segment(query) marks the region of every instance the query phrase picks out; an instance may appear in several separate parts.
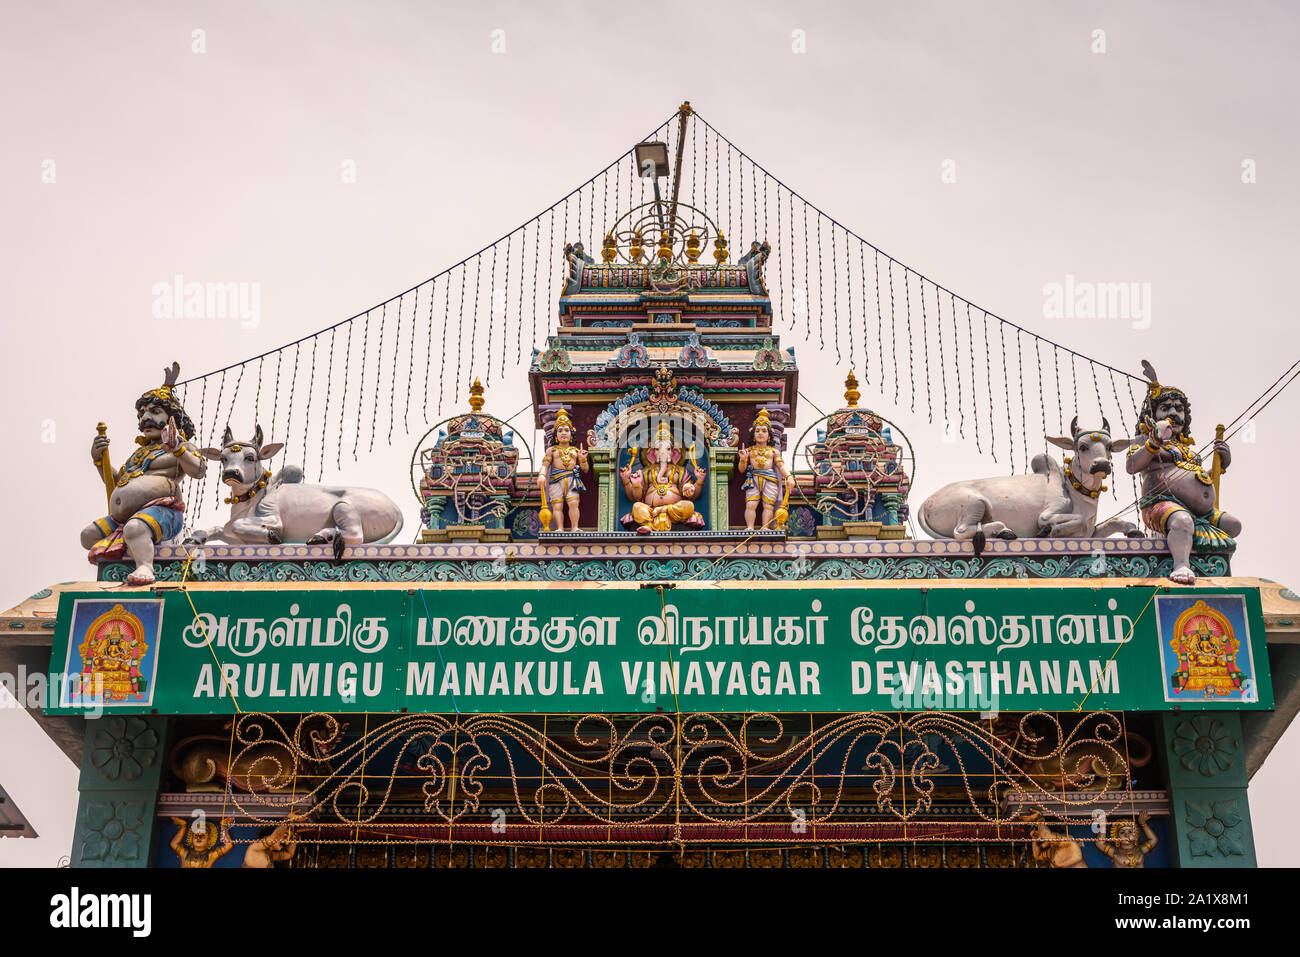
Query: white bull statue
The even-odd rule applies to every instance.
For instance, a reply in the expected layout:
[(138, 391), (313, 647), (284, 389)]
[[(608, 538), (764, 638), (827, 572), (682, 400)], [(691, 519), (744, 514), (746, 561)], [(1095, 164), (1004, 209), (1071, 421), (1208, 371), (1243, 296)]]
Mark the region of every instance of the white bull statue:
[(1109, 423), (1103, 418), (1102, 430), (1079, 431), (1077, 415), (1071, 422), (1072, 437), (1045, 437), (1049, 444), (1073, 451), (1073, 457), (1066, 457), (1064, 468), (1047, 454), (1038, 454), (1031, 462), (1032, 474), (960, 481), (944, 486), (926, 499), (916, 514), (921, 528), (932, 537), (972, 540), (976, 555), (982, 552), (987, 537), (1007, 539), (1035, 537), (1106, 537), (1117, 534), (1140, 538), (1142, 532), (1132, 523), (1113, 518), (1097, 526), (1098, 499), (1107, 476), (1113, 473), (1111, 453), (1130, 446), (1131, 439), (1111, 439)]
[(221, 542), (237, 544), (283, 543), (332, 544), (338, 558), (346, 545), (390, 542), (403, 528), (403, 516), (398, 506), (385, 494), (375, 489), (303, 484), (301, 468), (286, 465), (274, 476), (260, 464), (283, 449), (283, 443), (262, 444), (263, 432), (257, 425), (251, 442), (236, 442), (227, 426), (221, 449), (202, 448), (204, 458), (222, 463), (220, 478), (232, 491), (226, 501), (232, 505), (230, 520), (223, 526), (206, 531), (195, 531), (186, 541), (190, 543)]

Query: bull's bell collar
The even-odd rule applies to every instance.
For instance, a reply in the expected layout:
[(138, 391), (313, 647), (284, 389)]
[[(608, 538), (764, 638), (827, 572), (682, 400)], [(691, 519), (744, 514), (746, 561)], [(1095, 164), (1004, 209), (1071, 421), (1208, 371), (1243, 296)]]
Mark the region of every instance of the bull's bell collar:
[(1097, 499), (1101, 493), (1107, 490), (1107, 486), (1103, 483), (1095, 491), (1086, 487), (1075, 477), (1070, 468), (1072, 458), (1068, 456), (1064, 457), (1065, 467), (1065, 476), (1074, 489), (1088, 496), (1093, 499)]
[(257, 495), (260, 491), (266, 487), (272, 472), (268, 470), (263, 473), (262, 478), (244, 493), (235, 493), (223, 500), (228, 504), (238, 504), (249, 500)]

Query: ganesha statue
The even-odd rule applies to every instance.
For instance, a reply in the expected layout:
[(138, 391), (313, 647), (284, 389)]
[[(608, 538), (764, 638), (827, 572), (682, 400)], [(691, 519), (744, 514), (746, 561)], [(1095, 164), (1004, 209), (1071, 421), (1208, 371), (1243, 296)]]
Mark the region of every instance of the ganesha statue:
[(694, 444), (685, 453), (674, 441), (667, 421), (660, 421), (656, 435), (649, 448), (643, 451), (632, 447), (628, 464), (620, 469), (620, 477), (624, 491), (633, 504), (631, 512), (621, 518), (622, 524), (642, 534), (669, 531), (678, 523), (695, 529), (704, 528), (704, 517), (696, 511), (694, 502), (702, 493), (708, 471), (696, 462)]
[(81, 542), (91, 562), (128, 556), (136, 565), (126, 580), (129, 585), (146, 585), (155, 581), (153, 562), (156, 545), (176, 537), (181, 531), (185, 506), (180, 494), (180, 482), (185, 478), (201, 478), (206, 472), (206, 462), (194, 442), (195, 427), (174, 393), (180, 365), (174, 362), (165, 372), (165, 384), (141, 395), (135, 404), (139, 434), (135, 440), (138, 446), (117, 470), (109, 462), (109, 442), (102, 422), (91, 448), (91, 458), (106, 487), (109, 514), (95, 520), (81, 532)]
[(1150, 384), (1140, 412), (1135, 442), (1127, 451), (1127, 472), (1141, 476), (1141, 496), (1138, 503), (1144, 523), (1151, 530), (1166, 537), (1174, 565), (1169, 579), (1180, 584), (1195, 584), (1195, 574), (1190, 563), (1191, 548), (1233, 548), (1243, 522), (1218, 507), (1218, 475), (1231, 464), (1230, 450), (1220, 436), (1213, 441), (1211, 470), (1207, 471), (1191, 435), (1191, 413), (1189, 397), (1180, 389), (1160, 384), (1149, 361), (1141, 364)]

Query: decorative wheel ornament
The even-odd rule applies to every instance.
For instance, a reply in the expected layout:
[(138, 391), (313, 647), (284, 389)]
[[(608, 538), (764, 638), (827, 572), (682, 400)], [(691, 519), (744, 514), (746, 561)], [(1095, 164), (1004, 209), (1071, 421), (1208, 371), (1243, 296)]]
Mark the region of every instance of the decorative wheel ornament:
[(650, 279), (657, 284), (672, 284), (680, 281), (682, 277), (679, 267), (697, 265), (702, 258), (717, 263), (726, 262), (729, 257), (727, 241), (715, 223), (701, 209), (679, 202), (676, 207), (676, 215), (670, 219), (671, 208), (668, 202), (649, 202), (634, 207), (617, 220), (606, 234), (601, 252), (604, 263), (620, 262), (651, 267)]

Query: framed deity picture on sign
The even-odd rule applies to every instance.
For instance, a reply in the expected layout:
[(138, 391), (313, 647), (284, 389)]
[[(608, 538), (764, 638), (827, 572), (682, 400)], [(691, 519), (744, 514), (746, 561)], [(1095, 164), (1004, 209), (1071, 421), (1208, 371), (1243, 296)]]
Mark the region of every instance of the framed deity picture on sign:
[(67, 646), (65, 671), (60, 686), (59, 699), (61, 707), (139, 706), (146, 709), (153, 705), (159, 638), (161, 632), (163, 603), (161, 599), (123, 599), (115, 600), (74, 600)]
[(1199, 595), (1163, 595), (1155, 597), (1160, 655), (1162, 667), (1165, 701), (1191, 705), (1207, 701), (1249, 703), (1258, 701), (1259, 693), (1255, 678), (1245, 597), (1241, 595)]

